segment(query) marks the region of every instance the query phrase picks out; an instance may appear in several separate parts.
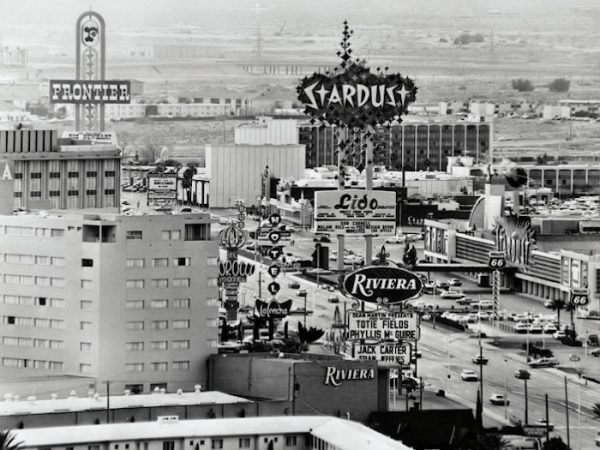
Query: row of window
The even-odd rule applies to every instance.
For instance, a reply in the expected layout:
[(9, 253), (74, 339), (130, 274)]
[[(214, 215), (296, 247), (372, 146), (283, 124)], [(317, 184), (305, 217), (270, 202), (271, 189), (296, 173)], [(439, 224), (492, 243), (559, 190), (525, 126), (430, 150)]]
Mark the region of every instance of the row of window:
[[(164, 330), (169, 328), (169, 320), (154, 320), (150, 322), (150, 329), (155, 330)], [(190, 328), (190, 319), (177, 319), (172, 321), (172, 329), (186, 329)], [(140, 330), (144, 330), (145, 326), (144, 321), (126, 321), (126, 329), (134, 331)], [(208, 319), (206, 324), (210, 327), (215, 327), (216, 319)]]
[[(154, 362), (149, 363), (150, 369), (152, 371), (165, 371), (169, 370), (169, 366), (168, 362), (164, 361)], [(143, 372), (145, 369), (145, 363), (126, 363), (125, 368), (126, 372)], [(189, 370), (190, 365), (189, 361), (173, 361), (171, 364), (171, 370)]]
[[(169, 346), (169, 341), (165, 340), (159, 341), (150, 341), (150, 350), (156, 351), (169, 350), (169, 348), (172, 350), (188, 350), (190, 347), (190, 340), (172, 340)], [(134, 351), (132, 352), (144, 351), (145, 347), (145, 343), (142, 341), (126, 342), (125, 347), (126, 351)]]
[[(185, 224), (183, 236), (181, 230), (161, 230), (161, 239), (170, 241), (173, 240), (182, 240), (182, 236), (185, 241), (210, 240), (210, 224)], [(143, 230), (128, 230), (126, 233), (126, 240), (143, 240)]]
[(4, 295), (0, 295), (0, 301), (4, 304), (14, 305), (31, 306), (45, 306), (55, 308), (65, 308), (65, 300), (61, 298), (37, 297), (6, 294)]
[[(61, 197), (61, 190), (49, 190), (48, 195), (50, 197)], [(42, 192), (40, 191), (30, 191), (30, 198), (42, 198)], [(75, 189), (70, 189), (66, 192), (68, 196), (79, 196), (79, 190)], [(97, 189), (85, 189), (85, 195), (92, 196), (97, 195)], [(104, 189), (104, 195), (115, 195), (115, 189)], [(14, 195), (15, 198), (23, 198), (23, 193), (15, 190)]]
[(64, 341), (60, 340), (21, 337), (3, 336), (2, 339), (2, 344), (8, 346), (28, 347), (41, 348), (49, 349), (60, 350), (64, 349)]
[(37, 255), (17, 254), (7, 253), (3, 255), (0, 254), (0, 262), (3, 262), (13, 264), (27, 264), (61, 266), (65, 266), (65, 257), (57, 257)]
[[(126, 287), (132, 289), (138, 289), (145, 288), (145, 279), (130, 279), (126, 281)], [(191, 282), (191, 278), (174, 278), (172, 281), (172, 287), (181, 288), (190, 287)], [(155, 288), (169, 288), (169, 279), (165, 278), (159, 279), (150, 279), (150, 287)], [(209, 287), (211, 286), (209, 282)]]
[[(145, 268), (145, 258), (128, 258), (126, 261), (126, 267), (131, 268)], [(176, 267), (189, 266), (191, 262), (191, 259), (187, 257), (180, 257), (176, 258), (173, 258), (171, 264)], [(151, 267), (169, 267), (169, 258), (151, 258)]]
[(17, 368), (30, 368), (44, 370), (63, 371), (63, 363), (56, 361), (34, 360), (29, 359), (2, 357), (2, 366), (6, 367)]
[(64, 237), (65, 229), (47, 228), (39, 228), (20, 226), (8, 226), (0, 226), (0, 234), (11, 236), (26, 236), (49, 237)]
[[(5, 274), (3, 277), (4, 283), (8, 284), (27, 285), (31, 285), (51, 287), (65, 287), (67, 281), (63, 278), (53, 277), (39, 276), (25, 275)], [(2, 277), (0, 274), (0, 280)]]
[[(48, 175), (50, 179), (61, 179), (61, 172), (57, 172), (51, 171)], [(42, 179), (42, 173), (40, 172), (30, 172), (30, 179)], [(75, 171), (70, 171), (66, 174), (68, 178), (79, 178), (79, 172)], [(104, 171), (104, 177), (115, 177), (116, 172), (112, 170)], [(86, 171), (86, 177), (92, 178), (97, 176), (97, 171)], [(17, 172), (14, 177), (17, 179), (23, 179), (23, 173)]]
[[(169, 299), (152, 299), (149, 303), (149, 307), (155, 309), (163, 309), (169, 307)], [(170, 302), (172, 308), (190, 308), (190, 298), (180, 298), (178, 299), (174, 299)], [(146, 304), (144, 300), (127, 300), (126, 303), (126, 309), (144, 309)]]
[(19, 316), (7, 315), (3, 315), (2, 318), (2, 323), (8, 325), (26, 326), (30, 326), (42, 328), (46, 328), (65, 329), (65, 321), (59, 319), (37, 318)]

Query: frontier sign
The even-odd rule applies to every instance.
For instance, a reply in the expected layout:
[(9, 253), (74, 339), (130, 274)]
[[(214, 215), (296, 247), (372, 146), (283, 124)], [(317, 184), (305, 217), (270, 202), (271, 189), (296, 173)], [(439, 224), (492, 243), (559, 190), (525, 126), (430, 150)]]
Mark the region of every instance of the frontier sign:
[(347, 292), (356, 299), (370, 303), (391, 304), (399, 303), (419, 295), (423, 287), (421, 279), (415, 274), (411, 272), (397, 267), (381, 266), (370, 266), (358, 270), (348, 275), (344, 281), (344, 287)]
[(51, 80), (49, 84), (50, 90), (49, 95), (50, 103), (56, 104), (129, 104), (131, 100), (130, 93), (130, 81), (120, 80)]

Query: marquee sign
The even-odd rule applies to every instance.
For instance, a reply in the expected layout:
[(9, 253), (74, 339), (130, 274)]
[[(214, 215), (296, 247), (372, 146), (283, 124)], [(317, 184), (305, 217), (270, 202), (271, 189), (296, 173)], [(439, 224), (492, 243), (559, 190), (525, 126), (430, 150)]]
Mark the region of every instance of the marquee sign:
[(219, 261), (219, 276), (218, 278), (219, 282), (230, 283), (238, 283), (245, 282), (248, 276), (252, 276), (255, 271), (255, 266), (246, 262), (234, 260)]
[(401, 365), (406, 366), (410, 365), (411, 357), (411, 345), (408, 343), (380, 343), (376, 344), (357, 344), (354, 348), (354, 358), (361, 360), (375, 360), (381, 363), (381, 365)]
[(338, 235), (363, 235), (367, 234), (388, 235), (394, 235), (396, 222), (396, 192), (355, 189), (348, 189), (339, 191), (321, 191), (315, 192), (315, 233), (330, 233)]
[(147, 204), (150, 206), (175, 205), (177, 201), (177, 173), (148, 173), (147, 178), (148, 183), (147, 200)]
[(130, 91), (130, 81), (124, 80), (50, 80), (49, 87), (50, 88), (49, 99), (51, 104), (129, 104), (131, 100)]
[(261, 300), (257, 299), (255, 305), (255, 314), (257, 317), (271, 319), (280, 319), (284, 318), (289, 315), (292, 304), (292, 300), (288, 300), (280, 303), (273, 299), (271, 302), (265, 302)]
[(422, 289), (423, 285), (421, 278), (416, 274), (401, 268), (386, 266), (369, 266), (351, 273), (344, 279), (344, 287), (347, 292), (356, 299), (370, 303), (391, 304), (396, 304), (419, 295)]
[(349, 313), (348, 326), (348, 339), (373, 340), (379, 341), (390, 340), (417, 340), (419, 337), (417, 319), (416, 315), (412, 313), (390, 312), (386, 311), (370, 312), (363, 312), (353, 311)]

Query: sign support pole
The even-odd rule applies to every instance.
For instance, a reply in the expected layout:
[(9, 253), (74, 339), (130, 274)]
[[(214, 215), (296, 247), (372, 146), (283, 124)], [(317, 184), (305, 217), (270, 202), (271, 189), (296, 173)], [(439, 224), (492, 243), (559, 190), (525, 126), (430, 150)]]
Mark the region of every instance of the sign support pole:
[[(373, 189), (373, 145), (372, 134), (375, 132), (369, 127), (366, 134), (367, 136), (366, 142), (365, 157), (366, 168), (365, 169), (365, 189), (368, 191)], [(373, 236), (367, 235), (365, 238), (365, 265), (367, 266), (371, 265), (373, 259), (372, 256), (372, 248)]]
[[(347, 140), (347, 129), (339, 127), (336, 128), (337, 136), (338, 158), (338, 191), (344, 190), (345, 183), (345, 179), (342, 173), (344, 171), (346, 156), (345, 146), (347, 145), (346, 138)], [(337, 267), (338, 271), (343, 272), (344, 268), (345, 237), (344, 235), (343, 235), (337, 235)]]

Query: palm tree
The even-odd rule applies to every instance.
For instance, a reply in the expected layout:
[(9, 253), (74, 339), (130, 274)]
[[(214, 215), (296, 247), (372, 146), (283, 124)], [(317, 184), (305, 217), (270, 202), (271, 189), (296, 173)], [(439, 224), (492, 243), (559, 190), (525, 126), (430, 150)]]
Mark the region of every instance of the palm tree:
[(553, 311), (557, 311), (558, 328), (560, 328), (560, 314), (561, 310), (566, 309), (567, 303), (566, 301), (561, 298), (557, 298), (557, 299), (552, 300), (550, 307)]
[(16, 436), (13, 431), (9, 430), (0, 431), (0, 440), (1, 450), (21, 450), (23, 442), (16, 442)]
[(592, 408), (592, 411), (595, 417), (595, 418), (600, 419), (600, 403), (595, 403)]

